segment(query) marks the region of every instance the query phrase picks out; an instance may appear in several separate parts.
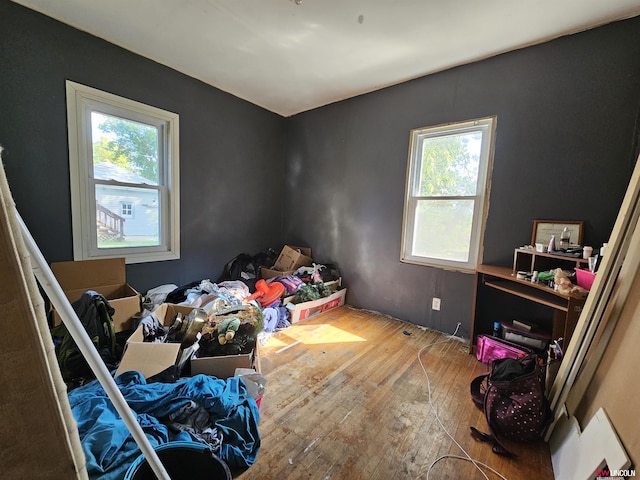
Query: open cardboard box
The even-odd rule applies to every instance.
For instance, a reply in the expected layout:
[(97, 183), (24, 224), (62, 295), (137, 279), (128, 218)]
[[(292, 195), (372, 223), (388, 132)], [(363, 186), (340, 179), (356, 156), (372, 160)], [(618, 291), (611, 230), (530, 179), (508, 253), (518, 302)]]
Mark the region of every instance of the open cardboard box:
[(146, 378), (151, 377), (160, 373), (175, 364), (179, 363), (181, 356), (180, 343), (168, 343), (134, 342), (126, 345), (126, 348), (119, 366), (115, 374), (116, 377), (124, 372), (132, 370), (139, 372)]
[(287, 297), (283, 300), (283, 304), (289, 308), (291, 312), (291, 323), (293, 324), (310, 317), (329, 311), (338, 307), (344, 305), (346, 296), (347, 288), (340, 289), (341, 279), (331, 282), (327, 282), (328, 287), (335, 288), (334, 293), (327, 297), (312, 301), (295, 304), (290, 303), (294, 296)]
[(257, 343), (253, 350), (248, 354), (229, 355), (223, 356), (191, 358), (191, 375), (202, 374), (213, 376), (224, 379), (234, 376), (237, 369), (248, 369), (255, 368), (256, 372), (261, 372), (257, 366), (259, 364), (258, 357), (258, 349)]
[(260, 272), (261, 278), (266, 279), (278, 276), (284, 276), (293, 274), (300, 266), (311, 266), (313, 262), (311, 255), (311, 249), (307, 247), (301, 247), (285, 245), (281, 251), (273, 267), (269, 268), (261, 267)]
[(261, 267), (260, 270), (260, 275), (262, 279), (267, 279), (275, 277), (293, 275), (296, 270), (288, 270), (282, 271), (271, 268)]
[[(116, 372), (116, 376), (128, 370), (135, 370), (139, 372), (146, 378), (153, 376), (181, 361), (183, 354), (178, 343), (158, 343), (144, 342), (142, 327), (138, 327), (127, 341), (121, 363)], [(195, 358), (190, 359), (191, 375), (204, 374), (224, 379), (234, 376), (236, 368), (254, 368), (258, 371), (259, 363), (257, 346), (248, 354)], [(193, 311), (193, 307), (164, 303), (157, 307), (154, 313), (164, 326), (169, 326), (178, 312), (186, 316)]]
[[(169, 327), (179, 312), (185, 317), (189, 315), (195, 308), (189, 306), (172, 304), (168, 303), (164, 303), (158, 306), (157, 306), (153, 313), (161, 324), (166, 327)], [(143, 326), (138, 326), (134, 332), (129, 337), (126, 342), (127, 346), (131, 343), (144, 343)]]
[[(103, 295), (114, 309), (115, 313), (112, 317), (116, 332), (127, 330), (131, 328), (130, 319), (141, 311), (141, 295), (131, 286), (126, 281), (125, 258), (93, 260), (61, 262), (51, 263), (51, 269), (66, 296), (71, 303), (76, 302), (87, 290), (93, 290)], [(62, 322), (59, 315), (54, 309), (53, 314), (53, 324), (57, 325)]]
[[(139, 372), (146, 378), (153, 376), (180, 362), (181, 358), (180, 343), (164, 343), (144, 342), (143, 327), (139, 325), (131, 336), (127, 339), (122, 359), (116, 373), (116, 377), (127, 370), (134, 370)], [(158, 306), (153, 313), (164, 327), (168, 327), (179, 312), (185, 317), (195, 309), (191, 307), (165, 303)]]
[(295, 270), (302, 266), (309, 266), (313, 263), (313, 259), (311, 257), (311, 249), (306, 247), (298, 247), (285, 245), (274, 264), (274, 269), (282, 271), (291, 270)]

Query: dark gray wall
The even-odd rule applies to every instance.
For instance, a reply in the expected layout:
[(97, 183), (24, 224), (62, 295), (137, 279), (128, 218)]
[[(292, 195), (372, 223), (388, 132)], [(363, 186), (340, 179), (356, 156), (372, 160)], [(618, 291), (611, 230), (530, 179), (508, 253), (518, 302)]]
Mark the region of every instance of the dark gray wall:
[(0, 124), (0, 143), (5, 149), (3, 157), (9, 183), (19, 211), (47, 260), (51, 262), (73, 260), (69, 184), (69, 173), (66, 118), (65, 79), (71, 80), (180, 114), (181, 207), (181, 260), (127, 266), (128, 281), (141, 292), (164, 283), (183, 284), (203, 278), (217, 279), (227, 261), (241, 252), (256, 253), (267, 247), (281, 245), (281, 224), (283, 172), (283, 121), (281, 117), (163, 66), (5, 0), (0, 0), (0, 72), (0, 109), (3, 118)]
[[(585, 242), (598, 247), (610, 234), (637, 155), (637, 124), (640, 99), (640, 19), (629, 20), (440, 73), (285, 119), (188, 77), (5, 0), (0, 0), (2, 76), (0, 80), (0, 142), (5, 148), (4, 163), (17, 206), (48, 261), (72, 260), (72, 247), (64, 80), (69, 79), (179, 113), (181, 122), (182, 256), (181, 260), (127, 266), (128, 281), (141, 291), (163, 283), (178, 283), (218, 276), (225, 262), (240, 252), (255, 253), (269, 246), (279, 248), (282, 242), (311, 246), (317, 261), (338, 263), (348, 288), (347, 302), (450, 333), (460, 321), (462, 335), (469, 335), (473, 296), (473, 275), (400, 263), (400, 240), (409, 133), (413, 128), (492, 115), (498, 116), (495, 160), (484, 253), (485, 263), (511, 265), (514, 247), (530, 242), (532, 219), (585, 220)], [(442, 311), (431, 312), (431, 297), (442, 297)]]
[[(284, 233), (289, 242), (312, 246), (315, 258), (335, 260), (339, 265), (348, 288), (348, 303), (386, 313), (399, 318), (450, 333), (462, 321), (461, 333), (468, 337), (473, 303), (474, 275), (399, 263), (404, 192), (410, 129), (497, 114), (497, 133), (489, 212), (484, 240), (484, 263), (512, 265), (514, 248), (530, 242), (533, 219), (585, 220), (584, 242), (598, 247), (609, 237), (637, 156), (637, 123), (640, 99), (640, 21), (639, 17), (429, 76), (292, 117), (287, 124), (287, 182)], [(441, 312), (431, 312), (431, 297), (442, 298)]]

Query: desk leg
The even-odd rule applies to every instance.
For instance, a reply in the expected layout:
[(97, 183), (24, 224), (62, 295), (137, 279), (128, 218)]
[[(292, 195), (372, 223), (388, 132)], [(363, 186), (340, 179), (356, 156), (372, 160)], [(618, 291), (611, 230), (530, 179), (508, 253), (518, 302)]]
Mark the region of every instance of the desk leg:
[(472, 313), (470, 332), (469, 349), (469, 353), (473, 355), (475, 352), (475, 325), (477, 313), (478, 292), (481, 285), (483, 281), (483, 274), (476, 272), (475, 277), (474, 289), (473, 304), (474, 307)]

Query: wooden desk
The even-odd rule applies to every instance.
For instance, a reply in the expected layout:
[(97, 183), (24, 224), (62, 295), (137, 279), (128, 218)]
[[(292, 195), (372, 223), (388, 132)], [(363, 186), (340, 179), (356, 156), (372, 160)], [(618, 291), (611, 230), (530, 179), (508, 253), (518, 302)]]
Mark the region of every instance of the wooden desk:
[(576, 298), (561, 294), (543, 284), (517, 279), (512, 268), (488, 265), (480, 265), (476, 270), (474, 305), (470, 339), (470, 352), (473, 353), (477, 335), (493, 333), (493, 321), (506, 321), (515, 319), (530, 320), (537, 324), (554, 339), (563, 338), (561, 345), (565, 350), (572, 335), (585, 302), (584, 298)]

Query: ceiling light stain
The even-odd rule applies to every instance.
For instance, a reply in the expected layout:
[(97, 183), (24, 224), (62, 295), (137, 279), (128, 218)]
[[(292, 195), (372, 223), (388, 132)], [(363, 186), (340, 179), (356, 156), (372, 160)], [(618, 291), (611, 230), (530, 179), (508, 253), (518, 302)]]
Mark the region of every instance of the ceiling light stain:
[(359, 24), (362, 24), (364, 19), (364, 16), (363, 15), (359, 15), (357, 20)]

